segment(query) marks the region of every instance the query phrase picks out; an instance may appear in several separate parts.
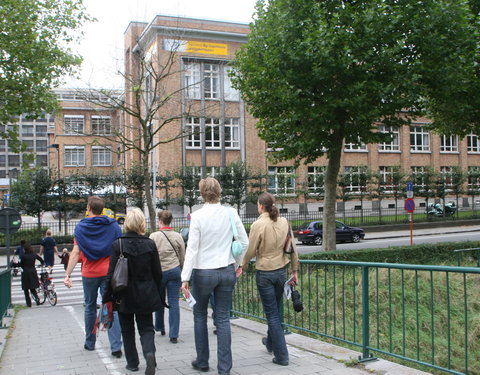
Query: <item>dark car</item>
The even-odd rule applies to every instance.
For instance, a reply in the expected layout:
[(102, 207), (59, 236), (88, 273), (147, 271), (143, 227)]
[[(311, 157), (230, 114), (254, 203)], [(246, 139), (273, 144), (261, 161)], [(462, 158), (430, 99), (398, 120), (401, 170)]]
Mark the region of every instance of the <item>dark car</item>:
[[(322, 245), (323, 239), (322, 221), (314, 221), (312, 222), (306, 222), (302, 224), (296, 232), (298, 241), (301, 241), (304, 245), (309, 243), (317, 245)], [(356, 243), (363, 239), (365, 235), (364, 230), (360, 228), (356, 227), (350, 227), (339, 221), (336, 221), (336, 238), (337, 242), (341, 242), (348, 241)]]

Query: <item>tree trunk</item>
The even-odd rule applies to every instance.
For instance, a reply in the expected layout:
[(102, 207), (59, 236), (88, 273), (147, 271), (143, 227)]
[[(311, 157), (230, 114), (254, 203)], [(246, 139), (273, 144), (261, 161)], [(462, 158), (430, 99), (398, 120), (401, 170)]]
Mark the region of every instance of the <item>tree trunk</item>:
[(323, 222), (323, 250), (327, 251), (336, 250), (336, 227), (335, 218), (336, 206), (335, 208), (336, 200), (336, 195), (337, 181), (340, 165), (343, 138), (343, 134), (339, 131), (337, 131), (334, 136), (336, 139), (335, 145), (328, 151), (328, 163), (326, 171), (325, 184), (325, 196)]
[(145, 185), (145, 196), (148, 212), (149, 218), (150, 224), (149, 222), (150, 231), (153, 232), (156, 230), (155, 206), (154, 208), (153, 203), (151, 188), (151, 183), (150, 174), (148, 168), (148, 154), (142, 156), (142, 163)]

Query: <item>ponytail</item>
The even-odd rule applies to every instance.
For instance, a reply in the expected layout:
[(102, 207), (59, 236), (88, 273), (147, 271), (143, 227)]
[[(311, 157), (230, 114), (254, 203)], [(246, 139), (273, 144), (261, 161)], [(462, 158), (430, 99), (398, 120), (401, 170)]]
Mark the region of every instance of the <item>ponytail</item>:
[(277, 207), (275, 205), (275, 199), (273, 195), (267, 192), (265, 192), (260, 195), (258, 199), (258, 203), (264, 206), (266, 211), (268, 212), (269, 216), (272, 221), (277, 221), (279, 215), (279, 211)]

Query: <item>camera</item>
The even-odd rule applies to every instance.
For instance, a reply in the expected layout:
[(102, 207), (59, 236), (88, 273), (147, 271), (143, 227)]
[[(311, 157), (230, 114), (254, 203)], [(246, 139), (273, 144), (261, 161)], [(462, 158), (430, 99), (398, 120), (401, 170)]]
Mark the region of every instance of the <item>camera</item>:
[(300, 293), (296, 290), (295, 290), (292, 285), (291, 290), (291, 298), (293, 303), (293, 307), (296, 312), (301, 312), (303, 309), (303, 304), (300, 298)]

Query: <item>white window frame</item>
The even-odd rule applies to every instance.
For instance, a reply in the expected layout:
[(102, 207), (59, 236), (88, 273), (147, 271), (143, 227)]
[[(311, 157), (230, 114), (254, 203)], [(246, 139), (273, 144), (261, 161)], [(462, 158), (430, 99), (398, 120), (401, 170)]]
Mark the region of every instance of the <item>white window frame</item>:
[(84, 167), (85, 165), (85, 146), (65, 146), (64, 149), (64, 166), (67, 167)]
[(85, 116), (83, 115), (64, 115), (64, 134), (75, 135), (80, 135), (84, 134), (85, 122)]
[(223, 68), (223, 76), (224, 96), (224, 100), (227, 101), (239, 101), (240, 99), (240, 91), (232, 87), (232, 83), (230, 77), (229, 78), (229, 73), (232, 68), (228, 65), (224, 65)]
[(453, 187), (452, 178), (453, 167), (449, 166), (441, 166), (440, 169), (440, 174), (444, 177), (445, 183), (445, 188), (451, 188), (446, 190), (450, 190)]
[[(351, 193), (359, 193), (361, 192), (360, 185), (353, 185), (353, 175), (356, 175), (355, 174), (360, 176), (360, 174), (366, 172), (365, 167), (361, 166), (345, 166), (344, 169), (344, 173), (347, 174), (347, 173), (351, 176), (350, 184), (346, 186), (346, 190)], [(358, 180), (360, 180), (359, 177)]]
[(380, 166), (379, 169), (379, 174), (381, 177), (382, 181), (384, 184), (383, 186), (386, 192), (391, 192), (394, 190), (394, 186), (392, 180), (392, 175), (394, 171), (394, 167), (390, 166)]
[(201, 64), (197, 62), (185, 61), (184, 64), (184, 81), (185, 97), (192, 99), (201, 99), (201, 81), (200, 68)]
[(203, 85), (204, 91), (204, 95), (205, 99), (218, 99), (220, 96), (220, 65), (216, 63), (203, 63), (204, 82)]
[(363, 143), (345, 143), (344, 146), (344, 151), (347, 152), (368, 152), (367, 145), (362, 142)]
[(312, 192), (319, 192), (324, 191), (324, 183), (321, 187), (318, 183), (320, 181), (325, 181), (325, 175), (326, 167), (324, 166), (308, 166), (307, 172), (308, 190)]
[(92, 146), (92, 151), (91, 149), (92, 154), (91, 156), (92, 166), (98, 166), (96, 167), (107, 166), (112, 166), (113, 164), (112, 159), (112, 151), (111, 147), (106, 146)]
[(387, 133), (391, 135), (392, 139), (390, 142), (383, 142), (378, 144), (378, 150), (381, 152), (399, 152), (400, 150), (400, 135), (399, 128), (395, 126), (391, 126), (381, 125), (379, 127), (379, 132), (382, 133)]
[(430, 152), (430, 132), (423, 126), (410, 126), (410, 152)]
[(290, 166), (290, 167), (281, 166), (279, 167), (268, 167), (268, 189), (272, 194), (283, 195), (294, 195), (296, 190), (295, 181), (295, 171), (294, 167)]
[(111, 116), (106, 116), (92, 115), (91, 118), (91, 124), (92, 134), (97, 135), (112, 135)]
[(226, 118), (224, 123), (225, 143), (225, 149), (240, 149), (240, 118)]
[(475, 154), (480, 153), (480, 140), (478, 136), (472, 132), (468, 135), (467, 136), (467, 152), (472, 154), (475, 153)]
[(443, 153), (458, 153), (458, 145), (459, 141), (457, 135), (452, 135), (448, 136), (444, 135), (440, 135), (440, 152)]
[(220, 130), (220, 124), (219, 119), (215, 118), (205, 118), (205, 145), (206, 149), (221, 149)]
[(191, 149), (200, 149), (202, 145), (201, 140), (201, 129), (200, 118), (196, 117), (188, 117), (186, 120), (185, 129), (187, 133), (186, 140), (186, 148)]

